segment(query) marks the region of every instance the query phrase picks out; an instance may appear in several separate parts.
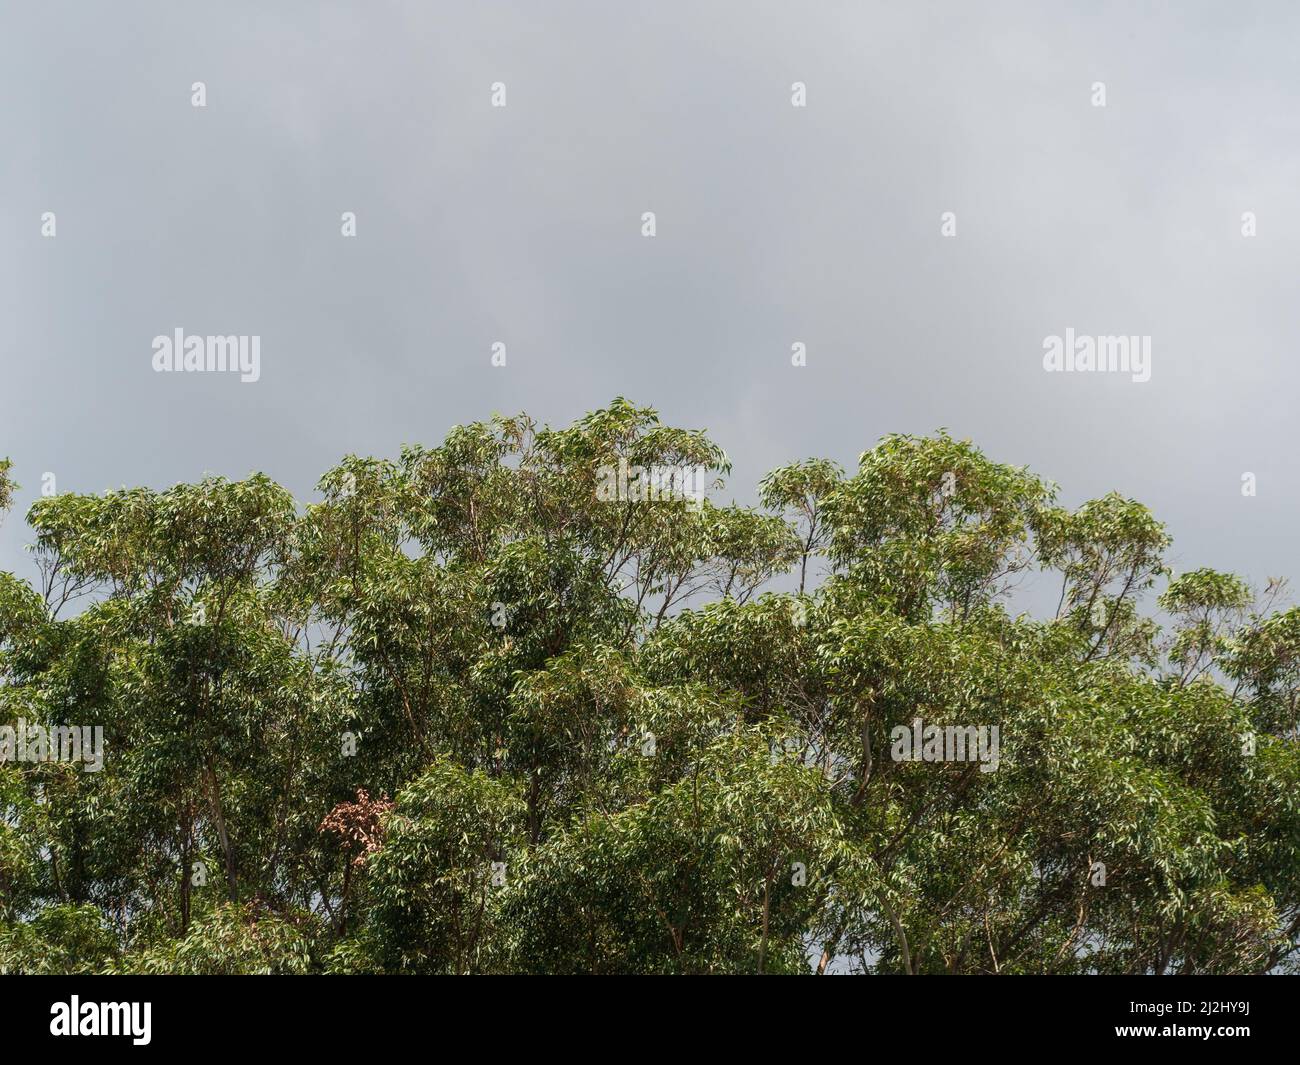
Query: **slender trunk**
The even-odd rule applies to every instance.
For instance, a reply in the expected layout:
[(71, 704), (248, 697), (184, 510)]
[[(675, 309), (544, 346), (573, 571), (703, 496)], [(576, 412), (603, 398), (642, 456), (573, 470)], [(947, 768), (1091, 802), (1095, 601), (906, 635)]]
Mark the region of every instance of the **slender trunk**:
[(235, 859), (225, 822), (218, 781), (210, 760), (206, 766), (205, 774), (208, 785), (210, 806), (223, 851), (227, 882), (232, 902), (238, 902), (238, 891)]
[(188, 931), (191, 911), (192, 874), (191, 865), (192, 820), (188, 809), (182, 832), (181, 863), (181, 937), (185, 936)]

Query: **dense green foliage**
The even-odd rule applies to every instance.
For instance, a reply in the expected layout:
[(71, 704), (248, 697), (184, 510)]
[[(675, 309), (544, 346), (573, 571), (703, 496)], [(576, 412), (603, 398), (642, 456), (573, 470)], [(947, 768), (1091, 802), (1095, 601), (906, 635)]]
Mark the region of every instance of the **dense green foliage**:
[[(103, 771), (56, 760), (0, 764), (0, 972), (683, 972), (1234, 973), (1292, 969), (1300, 923), (1300, 610), (1274, 608), (1282, 588), (1272, 581), (1261, 601), (1241, 579), (1203, 569), (1173, 578), (1162, 560), (1169, 538), (1143, 505), (1112, 495), (1067, 511), (1046, 482), (947, 436), (884, 438), (850, 475), (822, 460), (777, 470), (762, 482), (762, 508), (598, 498), (600, 467), (702, 467), (719, 479), (729, 465), (714, 443), (620, 400), (564, 430), (542, 429), (523, 416), (455, 428), (439, 448), (408, 447), (397, 461), (348, 457), (320, 481), (322, 501), (305, 507), (266, 477), (43, 499), (30, 509), (39, 582), (0, 573), (0, 721), (103, 726)], [(972, 761), (901, 761), (891, 757), (891, 730), (920, 718), (937, 725), (998, 726), (1002, 742), (995, 772)], [(1012, 615), (1009, 592), (1030, 577), (1060, 585), (1055, 616)], [(0, 466), (0, 503), (11, 498), (7, 464)]]

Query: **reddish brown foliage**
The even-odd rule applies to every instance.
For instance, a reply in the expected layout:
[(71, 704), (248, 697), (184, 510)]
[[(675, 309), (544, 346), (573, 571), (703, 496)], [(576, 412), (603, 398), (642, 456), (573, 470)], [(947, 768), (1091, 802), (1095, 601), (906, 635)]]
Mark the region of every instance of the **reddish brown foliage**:
[(347, 849), (357, 849), (358, 853), (352, 859), (352, 866), (362, 866), (370, 855), (380, 848), (383, 838), (383, 818), (393, 807), (394, 803), (385, 796), (372, 800), (365, 789), (358, 789), (356, 802), (345, 802), (337, 804), (321, 822), (318, 831), (338, 833)]

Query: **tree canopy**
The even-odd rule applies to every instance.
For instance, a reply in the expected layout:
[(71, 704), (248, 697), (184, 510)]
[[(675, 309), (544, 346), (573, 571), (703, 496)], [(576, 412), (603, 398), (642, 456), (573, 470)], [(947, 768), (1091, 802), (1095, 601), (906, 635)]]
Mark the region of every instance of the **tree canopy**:
[[(759, 506), (718, 505), (704, 494), (641, 491), (664, 471), (693, 470), (718, 487), (731, 468), (718, 444), (621, 399), (561, 430), (518, 415), (454, 428), (439, 447), (408, 446), (396, 460), (348, 456), (320, 479), (319, 501), (304, 506), (267, 476), (44, 498), (29, 509), (35, 577), (0, 573), (0, 726), (11, 725), (9, 756), (0, 766), (0, 972), (349, 973), (1254, 973), (1295, 969), (1300, 931), (1300, 609), (1287, 609), (1280, 580), (1257, 592), (1243, 578), (1206, 569), (1172, 575), (1165, 527), (1141, 504), (1114, 494), (1066, 509), (1053, 484), (948, 435), (886, 437), (861, 456), (856, 473), (817, 459), (775, 470), (759, 485)], [(920, 729), (998, 731), (996, 759), (898, 757), (899, 737)], [(21, 728), (103, 728), (102, 767), (18, 749)], [(1055, 612), (1013, 613), (1018, 582), (1053, 580)], [(10, 464), (0, 463), (0, 508), (11, 504)], [(598, 486), (619, 470), (614, 498)]]

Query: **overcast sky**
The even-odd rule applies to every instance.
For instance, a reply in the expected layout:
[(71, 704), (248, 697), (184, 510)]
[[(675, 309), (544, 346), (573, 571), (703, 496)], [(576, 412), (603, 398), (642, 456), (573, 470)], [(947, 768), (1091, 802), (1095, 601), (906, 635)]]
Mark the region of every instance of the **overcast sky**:
[[(1294, 547), (1300, 485), (1296, 462), (1300, 256), (1300, 10), (1294, 4), (685, 3), (23, 3), (0, 0), (0, 445), (23, 488), (0, 534), (0, 568), (25, 568), (23, 514), (49, 471), (63, 492), (265, 471), (307, 499), (319, 475), (346, 452), (394, 456), (403, 442), (438, 443), (451, 425), (518, 409), (560, 425), (622, 393), (681, 426), (708, 428), (735, 462), (732, 491), (747, 501), (766, 469), (818, 454), (849, 466), (884, 433), (950, 431), (1057, 481), (1070, 504), (1115, 489), (1149, 504), (1175, 535), (1174, 564), (1300, 577)], [(174, 331), (261, 336), (261, 379), (153, 372), (151, 341)], [(1043, 339), (1066, 332), (1151, 336), (1151, 378), (1043, 371)], [(791, 83), (806, 83), (807, 107), (791, 106)], [(489, 364), (494, 341), (507, 344), (507, 367)], [(793, 342), (807, 344), (807, 366), (790, 366)], [(340, 235), (344, 211), (356, 212), (357, 237)], [(1257, 475), (1257, 497), (1242, 497), (1242, 473)], [(656, 212), (656, 236), (641, 236), (644, 211)], [(492, 83), (506, 85), (506, 107), (492, 107)], [(1257, 237), (1241, 235), (1245, 211), (1257, 216)], [(206, 108), (191, 106), (196, 81), (206, 84)], [(57, 236), (42, 236), (43, 213), (55, 213)], [(949, 210), (958, 233), (940, 235)]]

